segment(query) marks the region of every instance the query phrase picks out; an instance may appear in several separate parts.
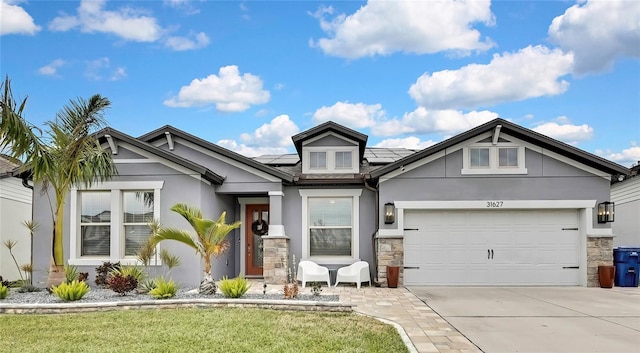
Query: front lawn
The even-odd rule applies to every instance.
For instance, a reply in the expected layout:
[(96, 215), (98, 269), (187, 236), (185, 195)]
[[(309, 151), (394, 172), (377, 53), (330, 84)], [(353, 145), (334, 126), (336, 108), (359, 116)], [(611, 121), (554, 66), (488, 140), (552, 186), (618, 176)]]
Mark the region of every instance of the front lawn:
[(213, 309), (172, 309), (121, 311), (52, 315), (1, 315), (0, 320), (1, 351), (14, 352), (214, 352), (228, 353), (275, 352), (281, 353), (316, 352), (408, 352), (400, 337), (392, 326), (386, 325), (374, 319), (349, 313), (314, 313), (235, 308), (217, 308)]

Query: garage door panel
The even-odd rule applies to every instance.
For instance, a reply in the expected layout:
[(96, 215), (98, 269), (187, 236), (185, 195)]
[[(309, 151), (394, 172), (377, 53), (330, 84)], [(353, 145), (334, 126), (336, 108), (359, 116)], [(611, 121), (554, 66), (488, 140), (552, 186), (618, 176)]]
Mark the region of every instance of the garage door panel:
[(405, 227), (419, 230), (405, 232), (405, 266), (418, 267), (418, 269), (405, 269), (405, 284), (410, 285), (578, 285), (578, 269), (562, 269), (577, 266), (579, 257), (578, 250), (579, 238), (576, 210), (509, 210), (419, 211), (406, 210), (405, 215)]

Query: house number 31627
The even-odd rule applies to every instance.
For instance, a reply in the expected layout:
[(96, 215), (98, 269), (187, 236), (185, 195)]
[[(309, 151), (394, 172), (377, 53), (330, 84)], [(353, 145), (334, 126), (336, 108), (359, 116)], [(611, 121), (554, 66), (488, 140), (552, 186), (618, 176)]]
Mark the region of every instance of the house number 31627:
[(486, 207), (489, 208), (501, 208), (503, 205), (503, 201), (487, 201), (486, 203)]

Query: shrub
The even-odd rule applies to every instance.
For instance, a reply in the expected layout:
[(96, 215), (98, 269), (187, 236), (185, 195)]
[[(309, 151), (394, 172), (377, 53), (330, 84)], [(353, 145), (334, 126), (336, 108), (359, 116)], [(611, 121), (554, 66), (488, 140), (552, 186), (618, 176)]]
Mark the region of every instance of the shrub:
[(142, 293), (149, 293), (149, 292), (157, 287), (157, 283), (155, 279), (151, 278), (147, 279), (146, 279), (140, 283), (139, 284), (139, 291)]
[(166, 299), (171, 298), (175, 296), (177, 292), (177, 286), (173, 280), (166, 281), (160, 277), (155, 280), (156, 284), (155, 288), (149, 291), (150, 295), (157, 299)]
[(249, 287), (247, 280), (241, 276), (237, 277), (233, 279), (228, 279), (225, 275), (219, 284), (219, 288), (222, 292), (227, 298), (240, 298), (248, 291)]
[(30, 284), (26, 284), (22, 286), (17, 290), (20, 293), (35, 292), (39, 292), (43, 289), (33, 286), (35, 285)]
[(121, 267), (120, 262), (114, 263), (107, 261), (100, 266), (96, 268), (96, 274), (95, 285), (103, 287), (107, 286), (107, 280), (109, 273)]
[(6, 280), (5, 279), (4, 281), (2, 276), (0, 276), (0, 285), (7, 287), (10, 287), (10, 282)]
[(136, 279), (138, 283), (142, 281), (144, 279), (145, 275), (143, 269), (137, 266), (121, 266), (121, 267), (112, 271), (111, 274), (119, 274), (123, 276), (124, 277), (131, 276)]
[(119, 273), (115, 272), (110, 274), (107, 280), (107, 287), (120, 295), (125, 296), (127, 292), (131, 292), (137, 288), (138, 282), (135, 277), (130, 275), (124, 276)]
[(75, 280), (70, 283), (62, 283), (58, 286), (52, 286), (51, 291), (57, 296), (64, 301), (76, 301), (82, 298), (90, 289), (88, 285), (84, 282), (79, 281)]
[(64, 268), (63, 268), (66, 280), (66, 283), (70, 283), (78, 280), (78, 274), (77, 267), (73, 265), (65, 265)]
[(6, 286), (2, 284), (0, 284), (0, 300), (3, 299), (5, 299), (9, 294), (9, 288)]

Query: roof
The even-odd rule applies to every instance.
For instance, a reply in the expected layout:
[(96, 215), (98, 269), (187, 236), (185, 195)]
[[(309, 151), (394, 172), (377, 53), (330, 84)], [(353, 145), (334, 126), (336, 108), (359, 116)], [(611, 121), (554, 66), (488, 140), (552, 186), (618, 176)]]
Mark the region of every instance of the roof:
[[(209, 150), (249, 166), (273, 176), (280, 178), (286, 181), (293, 181), (293, 176), (282, 171), (239, 154), (219, 146), (183, 131), (176, 128), (170, 125), (165, 125), (165, 126), (138, 137), (138, 140), (149, 142), (165, 138), (165, 132), (168, 132), (172, 135), (183, 139)], [(174, 154), (168, 153), (170, 155)]]
[(405, 157), (378, 169), (372, 172), (371, 177), (376, 178), (386, 174), (404, 165), (410, 164), (481, 134), (493, 130), (498, 125), (502, 126), (500, 131), (524, 141), (528, 142), (572, 159), (596, 169), (613, 175), (618, 174), (623, 174), (628, 175), (630, 172), (628, 168), (549, 137), (500, 118), (491, 121), (441, 142), (411, 155)]
[(215, 184), (222, 184), (224, 178), (204, 167), (198, 164), (171, 153), (165, 151), (150, 144), (130, 136), (112, 128), (106, 128), (99, 131), (94, 134), (98, 139), (100, 141), (105, 141), (107, 136), (123, 141), (141, 149), (168, 160), (193, 171), (200, 173), (203, 178), (208, 181)]
[(17, 159), (4, 154), (0, 154), (0, 178), (14, 176), (15, 171), (23, 164)]
[[(416, 150), (401, 148), (366, 148), (364, 154), (364, 158), (368, 163), (370, 165), (383, 165), (394, 162), (409, 155), (416, 153)], [(260, 163), (275, 167), (294, 166), (300, 162), (300, 157), (296, 154), (284, 154), (280, 155), (264, 155), (251, 158)]]
[(293, 142), (300, 157), (302, 156), (302, 145), (304, 141), (327, 132), (332, 132), (349, 139), (357, 141), (359, 146), (359, 160), (361, 161), (363, 158), (368, 138), (368, 136), (331, 121), (329, 121), (322, 124), (302, 132), (293, 136), (292, 137)]

